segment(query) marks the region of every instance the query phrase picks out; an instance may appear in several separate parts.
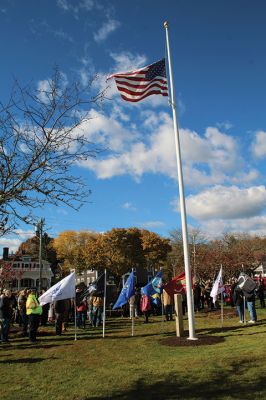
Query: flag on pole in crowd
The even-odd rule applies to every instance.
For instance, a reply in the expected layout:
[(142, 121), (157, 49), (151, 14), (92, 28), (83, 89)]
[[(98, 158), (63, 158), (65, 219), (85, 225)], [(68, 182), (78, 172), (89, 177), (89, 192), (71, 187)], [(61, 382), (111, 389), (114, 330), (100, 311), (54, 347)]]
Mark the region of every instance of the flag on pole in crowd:
[(182, 272), (182, 273), (173, 278), (172, 279), (171, 281), (164, 285), (163, 289), (171, 296), (172, 296), (175, 294), (182, 294), (186, 293), (186, 277), (185, 272)]
[(221, 267), (218, 275), (215, 281), (211, 291), (210, 295), (213, 299), (213, 301), (214, 305), (216, 301), (219, 294), (223, 293), (225, 290), (224, 283), (223, 285), (222, 272), (222, 267)]
[(88, 288), (85, 289), (81, 294), (81, 296), (86, 297), (92, 295), (92, 294), (96, 296), (102, 297), (104, 294), (105, 276), (105, 275), (103, 272), (96, 280), (89, 284)]
[(141, 293), (151, 297), (151, 299), (152, 301), (156, 299), (160, 298), (160, 293), (161, 295), (163, 286), (162, 284), (162, 278), (163, 272), (161, 269), (156, 275), (155, 277), (151, 279), (151, 280), (146, 286), (142, 287), (141, 292)]
[(132, 271), (129, 276), (124, 286), (123, 287), (117, 300), (113, 307), (113, 309), (116, 309), (121, 307), (125, 304), (126, 304), (129, 299), (135, 294), (135, 282), (134, 271)]
[(50, 288), (44, 293), (39, 297), (39, 301), (41, 305), (42, 305), (53, 302), (54, 301), (72, 298), (76, 297), (75, 296), (75, 272), (72, 272), (71, 274), (61, 280)]
[(168, 87), (166, 73), (165, 60), (164, 58), (159, 61), (147, 66), (140, 69), (127, 72), (117, 73), (112, 75), (108, 77), (108, 79), (115, 78), (116, 85), (119, 92), (122, 98), (127, 101), (133, 102), (137, 102), (153, 94), (157, 95), (168, 96)]

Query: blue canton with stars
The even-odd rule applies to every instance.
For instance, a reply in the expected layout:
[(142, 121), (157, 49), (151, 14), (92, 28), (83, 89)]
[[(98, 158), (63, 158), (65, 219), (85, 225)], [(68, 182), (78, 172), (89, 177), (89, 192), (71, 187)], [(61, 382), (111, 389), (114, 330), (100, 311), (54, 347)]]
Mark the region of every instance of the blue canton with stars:
[(157, 77), (161, 76), (166, 78), (166, 72), (165, 63), (165, 59), (163, 59), (149, 66), (149, 68), (147, 72), (146, 71), (145, 79), (150, 80), (152, 80)]

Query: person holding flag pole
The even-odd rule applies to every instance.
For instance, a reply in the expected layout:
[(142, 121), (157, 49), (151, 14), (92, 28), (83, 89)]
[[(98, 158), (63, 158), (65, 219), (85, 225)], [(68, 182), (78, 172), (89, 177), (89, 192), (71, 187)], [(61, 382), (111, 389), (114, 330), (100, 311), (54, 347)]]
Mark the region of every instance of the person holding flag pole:
[(74, 299), (75, 319), (75, 340), (77, 340), (76, 314), (76, 304), (75, 281), (75, 269), (73, 272), (48, 289), (45, 293), (42, 294), (39, 298), (40, 305), (45, 305), (43, 304), (51, 303), (58, 300), (70, 299)]

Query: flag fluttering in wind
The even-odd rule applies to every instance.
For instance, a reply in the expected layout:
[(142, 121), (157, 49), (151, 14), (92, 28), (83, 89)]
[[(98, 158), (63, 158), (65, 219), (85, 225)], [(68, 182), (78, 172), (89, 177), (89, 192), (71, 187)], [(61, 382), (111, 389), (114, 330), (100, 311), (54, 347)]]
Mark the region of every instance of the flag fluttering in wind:
[(123, 287), (117, 300), (113, 307), (113, 309), (116, 309), (121, 307), (125, 304), (126, 304), (129, 299), (135, 294), (135, 281), (134, 272), (132, 271), (129, 276), (124, 286)]
[(222, 274), (222, 266), (217, 277), (212, 288), (210, 295), (213, 299), (213, 300), (214, 305), (216, 301), (219, 294), (223, 293), (225, 290), (223, 283)]
[(104, 295), (105, 274), (103, 272), (96, 280), (91, 283), (90, 284), (81, 294), (81, 296), (86, 297), (92, 295), (92, 294), (96, 296), (101, 297)]
[(164, 285), (163, 289), (171, 296), (172, 296), (175, 294), (181, 294), (186, 293), (186, 279), (185, 272), (182, 272), (182, 273), (173, 278), (172, 279), (171, 281)]
[(133, 102), (137, 102), (151, 95), (156, 94), (164, 96), (168, 96), (168, 89), (165, 62), (164, 57), (163, 59), (150, 65), (137, 70), (127, 72), (119, 73), (114, 74), (108, 77), (108, 79), (115, 78), (116, 85), (119, 92), (122, 98), (127, 101)]
[(160, 299), (160, 295), (162, 292), (163, 287), (162, 282), (162, 278), (163, 272), (161, 269), (156, 275), (154, 278), (152, 278), (150, 282), (145, 286), (141, 289), (141, 293), (151, 297), (151, 300), (155, 302), (156, 303), (158, 298), (159, 299)]
[(71, 274), (64, 278), (60, 281), (47, 290), (46, 292), (39, 297), (39, 301), (41, 305), (42, 305), (53, 302), (54, 301), (73, 298), (75, 297), (75, 272), (72, 272)]

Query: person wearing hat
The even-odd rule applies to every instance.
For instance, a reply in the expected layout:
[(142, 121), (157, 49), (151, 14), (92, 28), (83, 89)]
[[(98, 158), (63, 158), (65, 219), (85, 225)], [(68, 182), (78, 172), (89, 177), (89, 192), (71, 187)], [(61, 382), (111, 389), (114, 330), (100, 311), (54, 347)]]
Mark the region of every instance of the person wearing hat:
[(40, 321), (40, 317), (42, 313), (42, 308), (36, 296), (36, 290), (37, 289), (34, 288), (30, 289), (26, 304), (26, 314), (28, 315), (29, 321), (29, 340), (32, 342), (36, 342), (36, 336)]

